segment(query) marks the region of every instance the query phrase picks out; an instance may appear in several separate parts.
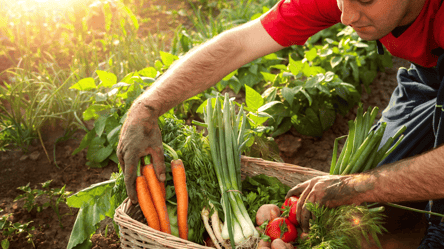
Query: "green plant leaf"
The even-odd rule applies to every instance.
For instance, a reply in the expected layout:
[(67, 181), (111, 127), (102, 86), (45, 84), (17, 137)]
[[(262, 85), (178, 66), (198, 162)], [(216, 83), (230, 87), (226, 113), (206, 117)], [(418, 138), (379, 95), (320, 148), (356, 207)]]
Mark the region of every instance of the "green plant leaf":
[(224, 77), (223, 80), (226, 81), (230, 80), (233, 76), (237, 74), (238, 70), (237, 69), (235, 70)]
[(323, 74), (318, 74), (314, 76), (309, 78), (306, 82), (305, 84), (305, 88), (308, 89), (317, 87), (317, 85), (318, 85), (325, 79), (325, 75)]
[(359, 70), (356, 60), (351, 60), (350, 65), (352, 69), (353, 77), (355, 81), (355, 82), (359, 82)]
[(272, 110), (274, 111), (272, 112), (278, 112), (277, 109), (283, 109), (285, 108), (283, 103), (280, 101), (272, 101), (262, 106), (257, 110), (260, 112), (266, 112)]
[(116, 84), (111, 88), (127, 87), (131, 85), (124, 82), (120, 82)]
[(95, 95), (95, 101), (98, 102), (102, 102), (107, 100), (108, 99), (108, 95), (100, 92), (97, 92)]
[(99, 116), (99, 113), (102, 111), (109, 109), (109, 107), (108, 105), (96, 104), (91, 104), (83, 113), (83, 118), (86, 122), (87, 121), (91, 119), (100, 117)]
[(261, 73), (263, 77), (266, 82), (274, 82), (277, 76), (278, 75), (266, 72), (259, 72)]
[(4, 239), (4, 241), (3, 239), (1, 243), (2, 249), (8, 249), (10, 244), (9, 245), (9, 240), (8, 239)]
[(295, 76), (296, 76), (304, 69), (305, 65), (302, 61), (296, 61), (292, 59), (291, 55), (289, 55), (289, 61), (288, 70)]
[(111, 196), (113, 187), (115, 186), (116, 179), (94, 184), (87, 188), (82, 190), (75, 194), (67, 198), (67, 203), (69, 207), (80, 208), (70, 236), (67, 248), (71, 249), (83, 243), (90, 238), (91, 234), (94, 234), (100, 221), (104, 219), (106, 216), (113, 218), (115, 208), (117, 204), (116, 204)]
[(271, 135), (272, 137), (276, 137), (285, 133), (290, 129), (292, 125), (291, 118), (285, 118), (278, 127)]
[(248, 68), (249, 72), (250, 72), (255, 75), (258, 73), (258, 66), (257, 64), (253, 64)]
[(102, 134), (105, 128), (105, 124), (106, 124), (107, 117), (103, 116), (99, 116), (99, 117), (94, 123), (95, 128), (97, 136), (100, 137)]
[(343, 57), (341, 56), (335, 56), (331, 58), (330, 63), (332, 68), (334, 68), (338, 65), (340, 64), (340, 63), (343, 59)]
[(263, 105), (264, 101), (261, 95), (252, 88), (247, 85), (245, 85), (246, 95), (246, 103), (247, 107), (248, 107), (254, 111), (256, 111)]
[(361, 42), (357, 42), (353, 45), (356, 47), (361, 48), (367, 48), (370, 46), (366, 43)]
[(97, 86), (96, 86), (93, 78), (89, 77), (90, 78), (86, 78), (82, 79), (70, 87), (69, 89), (74, 89), (82, 91), (86, 91), (90, 90), (97, 89)]
[(86, 134), (83, 138), (78, 148), (73, 151), (72, 155), (78, 154), (77, 153), (84, 149), (89, 145), (93, 138), (94, 139), (96, 136), (96, 132), (94, 127), (93, 129)]
[(106, 88), (110, 88), (117, 83), (117, 76), (110, 72), (103, 71), (99, 70), (96, 70), (97, 75), (98, 75), (101, 82), (101, 83), (98, 85)]
[(321, 137), (323, 132), (322, 126), (320, 122), (319, 118), (315, 111), (311, 108), (307, 108), (303, 117), (303, 115), (293, 116), (291, 117), (291, 121), (296, 130), (300, 133), (304, 135), (319, 137)]
[(171, 66), (174, 61), (178, 59), (178, 57), (177, 56), (163, 51), (159, 51), (161, 58), (162, 61), (164, 65), (169, 66), (167, 67)]
[[(257, 127), (264, 123), (264, 122), (268, 120), (269, 116), (267, 117), (263, 117), (263, 115), (261, 115), (254, 113), (250, 112), (248, 115), (249, 120), (252, 126), (253, 127)], [(252, 124), (251, 122), (252, 120)]]
[(336, 118), (336, 113), (334, 109), (327, 107), (324, 105), (325, 106), (321, 106), (319, 110), (319, 116), (321, 123), (323, 131), (327, 130), (329, 128), (333, 125)]
[(335, 75), (336, 74), (330, 71), (328, 71), (325, 75), (325, 82), (329, 82), (333, 80)]
[(312, 61), (318, 56), (317, 51), (317, 49), (315, 48), (311, 48), (310, 50), (305, 52), (305, 59), (306, 57), (308, 61)]
[(103, 137), (95, 137), (91, 142), (88, 148), (87, 155), (87, 159), (91, 161), (99, 163), (103, 161), (107, 158), (109, 157), (113, 150), (113, 146), (111, 145), (105, 146), (106, 139)]
[(158, 72), (157, 71), (154, 67), (148, 67), (146, 68), (145, 68), (139, 71), (138, 72), (139, 75), (142, 76), (153, 78), (156, 78)]
[(281, 93), (285, 100), (292, 106), (293, 104), (294, 97), (297, 91), (303, 88), (301, 87), (303, 86), (297, 86), (293, 88), (284, 87), (282, 88)]
[(308, 77), (314, 75), (321, 73), (321, 74), (325, 74), (325, 69), (321, 68), (323, 67), (315, 66), (307, 66), (303, 68), (303, 74)]
[(114, 144), (114, 143), (118, 142), (119, 138), (119, 133), (121, 129), (122, 125), (119, 125), (116, 127), (107, 134), (107, 139), (110, 144)]

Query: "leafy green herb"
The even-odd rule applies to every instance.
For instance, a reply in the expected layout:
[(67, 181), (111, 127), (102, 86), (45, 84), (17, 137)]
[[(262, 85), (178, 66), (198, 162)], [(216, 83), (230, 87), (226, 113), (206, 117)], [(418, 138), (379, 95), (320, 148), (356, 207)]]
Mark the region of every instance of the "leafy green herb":
[(248, 211), (250, 218), (254, 224), (257, 211), (262, 205), (267, 204), (273, 204), (281, 206), (285, 198), (286, 194), (291, 188), (280, 182), (277, 178), (269, 176), (262, 174), (251, 177), (246, 176), (242, 183), (243, 200)]
[(298, 248), (304, 249), (309, 248), (350, 249), (355, 248), (363, 242), (363, 237), (368, 243), (370, 235), (378, 244), (377, 235), (387, 230), (382, 226), (383, 214), (383, 208), (381, 207), (371, 209), (361, 206), (342, 206), (332, 209), (311, 203), (306, 203), (307, 209), (312, 212), (314, 218), (310, 220), (310, 230), (306, 239), (299, 239), (299, 243)]

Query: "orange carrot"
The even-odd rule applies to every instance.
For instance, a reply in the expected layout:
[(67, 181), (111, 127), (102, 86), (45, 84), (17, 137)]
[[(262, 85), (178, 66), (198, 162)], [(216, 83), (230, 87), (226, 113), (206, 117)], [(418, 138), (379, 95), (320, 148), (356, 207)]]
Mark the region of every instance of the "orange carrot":
[(167, 210), (166, 201), (163, 195), (160, 184), (155, 173), (154, 168), (152, 164), (148, 164), (143, 167), (142, 171), (144, 176), (147, 180), (148, 185), (154, 204), (156, 210), (159, 217), (161, 231), (167, 233), (171, 234), (171, 230), (169, 218)]
[(160, 231), (160, 225), (159, 218), (158, 216), (152, 200), (151, 195), (148, 188), (147, 182), (144, 176), (138, 176), (136, 179), (136, 186), (137, 194), (139, 205), (147, 221), (148, 225), (152, 228), (157, 230)]
[(179, 234), (180, 238), (187, 240), (188, 234), (188, 225), (187, 221), (188, 207), (188, 195), (186, 183), (186, 178), (185, 169), (182, 160), (178, 159), (171, 162), (171, 166), (176, 195), (177, 199), (177, 213)]
[(166, 200), (166, 193), (165, 184), (166, 183), (162, 182), (159, 181), (161, 189), (163, 195), (165, 200)]

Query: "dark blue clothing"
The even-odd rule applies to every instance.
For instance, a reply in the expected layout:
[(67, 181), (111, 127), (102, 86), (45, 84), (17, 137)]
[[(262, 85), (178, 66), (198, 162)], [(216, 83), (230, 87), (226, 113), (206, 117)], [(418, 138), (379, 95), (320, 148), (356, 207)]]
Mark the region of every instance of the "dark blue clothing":
[[(444, 143), (444, 111), (443, 107), (444, 101), (444, 55), (441, 55), (435, 68), (425, 68), (412, 64), (409, 69), (403, 68), (399, 69), (397, 77), (398, 84), (391, 97), (389, 104), (382, 114), (381, 120), (376, 124), (375, 128), (379, 126), (381, 121), (387, 123), (386, 130), (381, 143), (381, 146), (404, 125), (408, 128), (404, 133), (405, 137), (399, 146), (386, 158), (379, 165), (391, 163), (402, 159), (423, 153), (439, 146)], [(441, 217), (433, 216), (428, 216), (429, 228), (426, 236), (423, 240), (419, 248), (444, 248), (444, 222), (441, 222)], [(444, 213), (444, 199), (430, 201), (426, 208), (428, 210), (439, 213)], [(436, 174), (444, 174), (444, 172), (436, 172)]]

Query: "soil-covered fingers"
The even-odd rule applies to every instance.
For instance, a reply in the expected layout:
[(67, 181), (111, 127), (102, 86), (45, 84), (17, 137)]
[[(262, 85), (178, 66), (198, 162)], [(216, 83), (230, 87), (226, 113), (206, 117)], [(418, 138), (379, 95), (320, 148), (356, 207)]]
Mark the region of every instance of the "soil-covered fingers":
[(165, 171), (166, 173), (164, 158), (164, 153), (163, 146), (161, 145), (153, 148), (149, 148), (146, 150), (147, 154), (150, 154), (152, 158), (152, 163), (157, 177), (159, 181), (164, 182), (166, 178)]
[(301, 183), (297, 185), (288, 191), (285, 198), (290, 198), (292, 196), (297, 196), (299, 197), (306, 188), (309, 185), (310, 181), (306, 181), (306, 182)]
[(296, 217), (301, 227), (304, 232), (308, 232), (309, 227), (309, 223), (308, 222), (311, 215), (310, 211), (308, 211), (305, 205), (313, 187), (315, 183), (315, 181), (309, 181), (309, 183), (305, 189), (300, 196), (298, 201), (297, 204), (296, 213)]
[(136, 185), (137, 171), (137, 166), (140, 159), (138, 155), (130, 154), (126, 154), (124, 158), (124, 163), (125, 167), (121, 169), (123, 170), (124, 168), (123, 174), (124, 172), (124, 179), (128, 196), (131, 200), (133, 204), (137, 203), (138, 201), (136, 189), (135, 183)]

